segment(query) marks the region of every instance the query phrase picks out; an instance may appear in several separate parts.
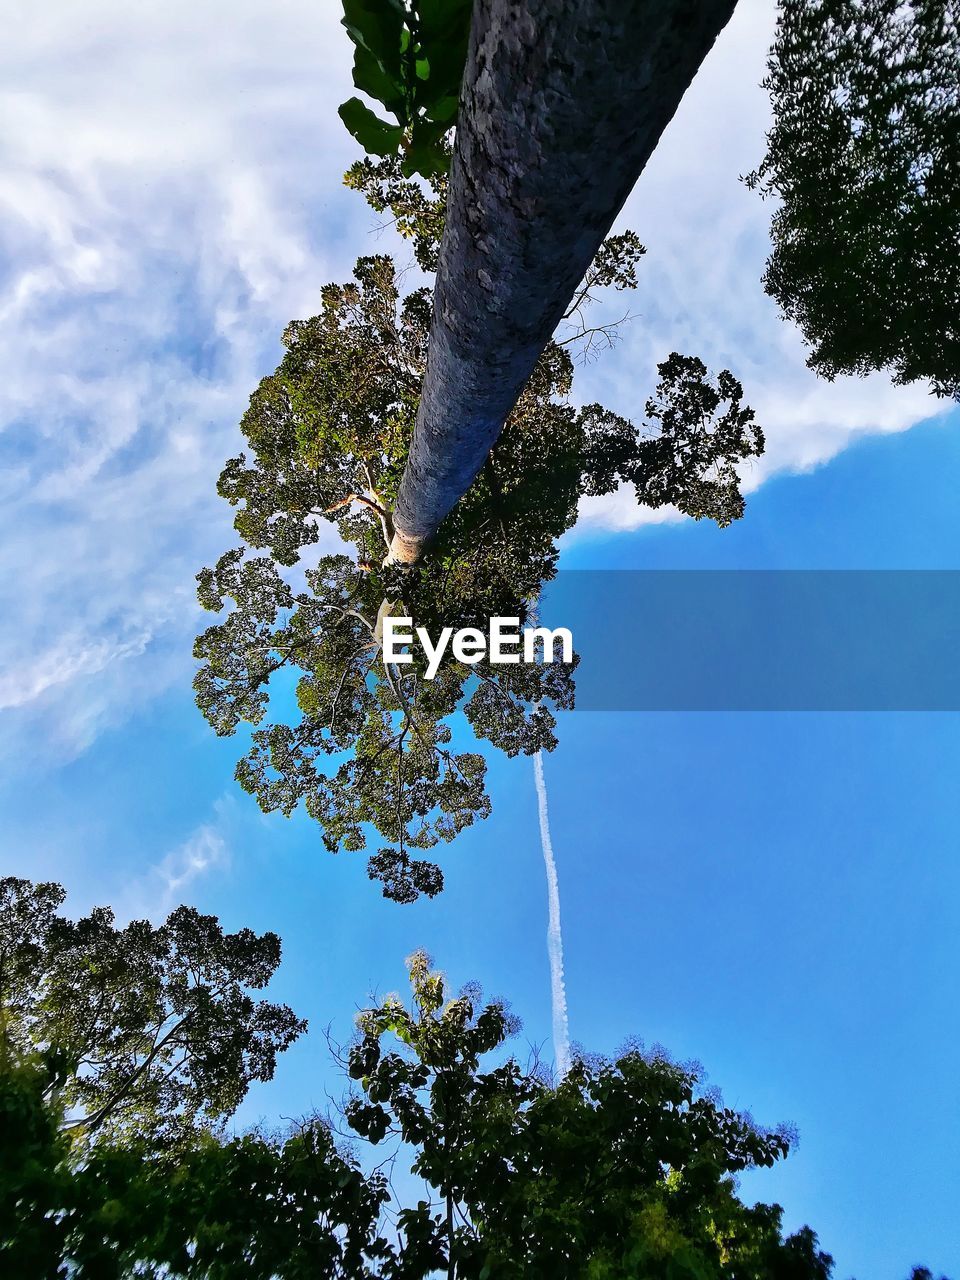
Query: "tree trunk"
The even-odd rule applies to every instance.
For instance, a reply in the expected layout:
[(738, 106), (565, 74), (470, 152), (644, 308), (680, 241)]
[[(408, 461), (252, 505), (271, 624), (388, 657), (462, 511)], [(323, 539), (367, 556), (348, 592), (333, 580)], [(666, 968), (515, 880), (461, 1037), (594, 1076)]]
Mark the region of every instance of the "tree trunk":
[(474, 479), (575, 290), (705, 56), (732, 13), (736, 0), (476, 0), (457, 131), (436, 287), (426, 375), (411, 448), (395, 506), (391, 560), (411, 564)]

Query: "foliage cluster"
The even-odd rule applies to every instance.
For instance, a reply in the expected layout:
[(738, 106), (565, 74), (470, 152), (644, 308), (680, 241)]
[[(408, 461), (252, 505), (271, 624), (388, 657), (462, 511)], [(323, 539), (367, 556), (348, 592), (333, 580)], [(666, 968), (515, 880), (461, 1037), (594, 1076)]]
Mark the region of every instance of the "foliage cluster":
[(100, 1132), (126, 1140), (160, 1136), (171, 1142), (189, 1132), (212, 1127), (235, 1111), (251, 1082), (271, 1079), (277, 1058), (307, 1027), (288, 1007), (252, 996), (269, 982), (280, 961), (280, 941), (274, 933), (258, 935), (248, 928), (225, 934), (216, 918), (181, 906), (159, 927), (139, 919), (119, 929), (109, 908), (99, 907), (76, 922), (59, 913), (65, 895), (61, 886), (8, 877), (0, 880), (0, 1028), (4, 1053), (45, 1070), (73, 1141), (83, 1144)]
[[(599, 290), (632, 288), (643, 248), (629, 231), (606, 241), (564, 318), (570, 333), (549, 343), (475, 483), (448, 518), (422, 564), (410, 573), (384, 563), (392, 534), (391, 509), (409, 447), (425, 368), (430, 319), (430, 290), (421, 286), (403, 294), (398, 270), (387, 255), (359, 259), (351, 282), (324, 287), (320, 315), (287, 326), (282, 364), (255, 391), (241, 425), (252, 454), (230, 459), (220, 477), (219, 492), (238, 509), (234, 524), (244, 543), (199, 575), (201, 604), (229, 615), (198, 637), (197, 703), (218, 733), (233, 734), (243, 720), (257, 726), (236, 776), (266, 811), (290, 813), (301, 803), (320, 825), (329, 851), (363, 849), (371, 825), (385, 841), (367, 865), (388, 896), (402, 902), (440, 891), (443, 876), (436, 864), (412, 855), (451, 838), (489, 812), (483, 755), (454, 746), (452, 718), (459, 707), (476, 737), (512, 755), (554, 747), (555, 710), (573, 705), (572, 670), (564, 665), (466, 665), (447, 658), (435, 680), (427, 681), (419, 661), (401, 667), (381, 661), (380, 630), (386, 611), (402, 612), (436, 636), (443, 627), (485, 629), (490, 616), (526, 618), (543, 585), (556, 572), (558, 538), (575, 521), (579, 499), (631, 483), (645, 506), (672, 504), (687, 514), (727, 524), (744, 510), (735, 463), (762, 451), (763, 436), (735, 378), (725, 370), (714, 381), (700, 360), (675, 353), (662, 363), (643, 429), (596, 403), (577, 410), (569, 400), (575, 367), (569, 347), (597, 336), (582, 317)], [(404, 177), (396, 160), (356, 165), (348, 177), (377, 209), (392, 209), (425, 265), (433, 259), (441, 228), (442, 181), (430, 193)], [(281, 670), (295, 675), (295, 717), (261, 726), (269, 706), (268, 683)], [(353, 552), (316, 556), (312, 549), (333, 535)]]
[(672, 1062), (662, 1050), (626, 1049), (613, 1060), (579, 1058), (563, 1081), (552, 1083), (536, 1064), (523, 1068), (513, 1056), (484, 1064), (517, 1025), (502, 1002), (483, 1003), (476, 987), (448, 1000), (443, 977), (420, 952), (410, 959), (411, 1005), (393, 996), (360, 1014), (358, 1038), (346, 1059), (348, 1073), (361, 1087), (345, 1110), (351, 1128), (376, 1144), (392, 1141), (413, 1154), (412, 1168), (438, 1195), (401, 1214), (401, 1226), (421, 1256), (417, 1277), (439, 1271), (468, 1280), (518, 1280), (531, 1277), (607, 1280), (733, 1280), (827, 1280), (831, 1262), (807, 1228), (784, 1241), (777, 1206), (746, 1207), (736, 1198), (734, 1176), (745, 1169), (770, 1166), (787, 1154), (789, 1140), (783, 1131), (767, 1132), (701, 1089), (701, 1068)]
[(781, 0), (767, 81), (774, 117), (765, 160), (746, 182), (780, 198), (771, 225), (773, 249), (763, 282), (786, 316), (797, 323), (810, 347), (809, 365), (825, 377), (891, 368), (898, 383), (929, 379), (937, 395), (960, 398), (960, 80), (960, 5), (948, 0)]
[[(216, 1070), (181, 1069), (193, 1105), (157, 1085), (167, 1066), (141, 1053), (141, 1066), (105, 1122), (77, 1121), (86, 1099), (100, 1100), (129, 1065), (129, 1046), (157, 1041), (156, 987), (173, 992), (179, 974), (204, 968), (196, 942), (196, 920), (205, 920), (206, 951), (229, 949), (242, 934), (224, 934), (217, 921), (179, 907), (159, 971), (149, 924), (109, 933), (103, 908), (72, 925), (56, 912), (64, 897), (60, 886), (6, 880), (0, 900), (4, 984), (0, 1048), (0, 1271), (34, 1280), (123, 1280), (135, 1276), (224, 1280), (305, 1280), (316, 1276), (423, 1280), (439, 1271), (462, 1280), (513, 1280), (517, 1276), (607, 1280), (826, 1280), (831, 1264), (807, 1229), (784, 1240), (777, 1206), (746, 1206), (737, 1198), (734, 1177), (744, 1169), (769, 1166), (788, 1153), (786, 1133), (765, 1131), (703, 1090), (701, 1069), (632, 1046), (611, 1061), (581, 1057), (562, 1081), (554, 1082), (535, 1059), (524, 1066), (503, 1047), (518, 1025), (501, 1001), (485, 1001), (474, 985), (449, 998), (444, 979), (421, 952), (410, 958), (411, 1001), (392, 995), (361, 1012), (353, 1043), (338, 1054), (350, 1091), (341, 1112), (347, 1139), (373, 1144), (366, 1171), (329, 1122), (310, 1117), (283, 1134), (226, 1135), (216, 1123), (242, 1096), (252, 1075), (231, 1045), (256, 1019), (249, 1008), (232, 1014), (232, 1032), (208, 1019), (209, 1043), (190, 1046), (193, 1062), (221, 1059)], [(394, 1194), (392, 1172), (399, 1161), (426, 1187), (426, 1197), (409, 1204)], [(121, 954), (130, 973), (129, 994), (101, 976)], [(89, 1032), (78, 1053), (78, 1026), (88, 1024), (93, 991), (100, 1033)], [(210, 1002), (236, 1006), (225, 993)]]
[(338, 109), (342, 121), (368, 154), (400, 157), (403, 173), (431, 177), (446, 171), (450, 154), (445, 138), (457, 117), (473, 0), (343, 0), (343, 23), (355, 47), (353, 77), (356, 87), (385, 106), (398, 122), (394, 125), (378, 116), (357, 97), (350, 98)]
[(283, 1138), (253, 1133), (229, 1138), (201, 1131), (176, 1144), (142, 1138), (101, 1137), (81, 1156), (64, 1135), (65, 1116), (48, 1069), (37, 1058), (11, 1061), (8, 1055), (0, 1063), (0, 1264), (3, 1274), (31, 1280), (121, 1280), (136, 1277), (201, 1280), (262, 1280), (364, 1277), (377, 1274), (367, 1263), (388, 1247), (376, 1229), (387, 1194), (382, 1176), (364, 1175), (353, 1161), (338, 1152), (328, 1126), (318, 1122), (305, 1123)]

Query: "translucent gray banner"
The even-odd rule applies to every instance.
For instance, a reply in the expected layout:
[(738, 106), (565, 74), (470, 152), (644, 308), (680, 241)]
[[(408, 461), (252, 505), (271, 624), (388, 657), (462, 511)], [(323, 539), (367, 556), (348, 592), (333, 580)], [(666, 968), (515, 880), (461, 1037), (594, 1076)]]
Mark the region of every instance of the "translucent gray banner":
[(543, 593), (541, 625), (570, 628), (581, 661), (576, 673), (578, 710), (960, 711), (960, 571), (562, 571)]

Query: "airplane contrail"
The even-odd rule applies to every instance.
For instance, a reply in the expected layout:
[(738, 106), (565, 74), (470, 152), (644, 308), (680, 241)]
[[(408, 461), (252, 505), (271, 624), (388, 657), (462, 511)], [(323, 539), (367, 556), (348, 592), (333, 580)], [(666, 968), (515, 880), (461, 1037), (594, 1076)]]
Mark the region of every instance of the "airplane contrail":
[(547, 944), (550, 967), (553, 1038), (557, 1074), (561, 1079), (570, 1069), (570, 1040), (564, 976), (563, 953), (558, 879), (549, 824), (547, 795), (541, 750), (534, 754), (534, 769), (538, 802), (540, 834), (548, 889), (548, 915)]

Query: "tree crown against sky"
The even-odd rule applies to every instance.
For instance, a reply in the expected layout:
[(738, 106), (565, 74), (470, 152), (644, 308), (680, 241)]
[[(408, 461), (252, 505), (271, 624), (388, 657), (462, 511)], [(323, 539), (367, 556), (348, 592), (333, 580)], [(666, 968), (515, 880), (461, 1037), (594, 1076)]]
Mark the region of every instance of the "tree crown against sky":
[(929, 380), (936, 394), (960, 399), (960, 39), (960, 6), (953, 0), (779, 0), (777, 29), (765, 83), (774, 113), (766, 156), (747, 184), (779, 198), (770, 223), (773, 246), (763, 283), (786, 317), (797, 324), (810, 348), (809, 365), (825, 378), (890, 369), (896, 382)]
[(99, 907), (77, 921), (59, 913), (66, 894), (60, 885), (7, 877), (0, 881), (0, 1038), (4, 1053), (25, 1057), (36, 1054), (47, 1071), (72, 1140), (84, 1145), (101, 1133), (127, 1138), (163, 1136), (167, 1140), (219, 1123), (235, 1111), (251, 1082), (271, 1079), (277, 1058), (307, 1027), (287, 1006), (252, 996), (268, 984), (280, 961), (280, 942), (276, 935), (244, 929), (226, 934), (215, 917), (181, 906), (158, 927), (139, 919), (119, 928), (109, 907)]
[[(569, 404), (573, 366), (563, 338), (550, 340), (475, 481), (443, 524), (418, 575), (399, 577), (382, 560), (396, 545), (393, 515), (419, 411), (431, 331), (430, 294), (423, 287), (402, 295), (394, 263), (381, 256), (359, 260), (353, 283), (326, 288), (322, 315), (287, 329), (288, 356), (254, 396), (243, 426), (255, 458), (230, 461), (219, 490), (240, 508), (236, 526), (248, 545), (270, 555), (243, 559), (243, 548), (229, 552), (201, 576), (201, 601), (217, 611), (231, 598), (234, 612), (198, 640), (198, 702), (218, 732), (232, 733), (241, 719), (259, 724), (267, 710), (266, 684), (275, 671), (302, 672), (295, 689), (300, 720), (258, 728), (237, 777), (265, 808), (291, 812), (301, 801), (321, 825), (328, 849), (363, 849), (371, 824), (384, 841), (367, 865), (388, 896), (404, 901), (439, 891), (443, 878), (437, 865), (415, 854), (452, 837), (489, 811), (483, 754), (454, 746), (450, 716), (461, 705), (476, 735), (514, 754), (553, 746), (554, 711), (573, 702), (571, 672), (556, 668), (510, 672), (483, 662), (472, 671), (449, 662), (428, 689), (421, 668), (384, 667), (378, 656), (383, 613), (401, 611), (429, 629), (483, 625), (493, 615), (524, 618), (540, 587), (556, 569), (556, 539), (575, 519), (577, 498), (633, 482), (640, 502), (727, 523), (743, 511), (735, 465), (764, 444), (736, 380), (725, 370), (714, 383), (696, 357), (670, 356), (647, 408), (649, 435), (598, 405), (574, 413)], [(854, 209), (851, 181), (865, 147), (874, 158), (878, 181), (902, 213), (904, 180), (913, 183), (913, 207), (928, 233), (942, 302), (956, 261), (943, 259), (944, 211), (916, 198), (944, 168), (933, 141), (950, 110), (950, 94), (920, 103), (925, 86), (942, 84), (945, 49), (957, 33), (935, 5), (921, 6), (911, 32), (895, 31), (892, 12), (879, 3), (847, 39), (831, 6), (785, 4), (770, 68), (777, 118), (766, 161), (750, 181), (785, 197), (774, 221), (775, 249), (766, 283), (801, 280), (801, 257), (827, 242), (818, 220), (797, 203), (819, 189), (823, 137), (809, 93), (840, 104), (831, 119), (854, 139), (844, 152), (854, 157), (830, 188), (835, 208)], [(389, 0), (348, 3), (345, 22), (356, 46), (355, 81), (395, 112), (399, 123), (389, 146), (357, 133), (368, 149), (390, 154), (354, 165), (346, 178), (380, 213), (390, 210), (424, 270), (437, 268), (446, 188), (442, 162), (449, 154), (446, 106), (429, 121), (432, 8)], [(595, 287), (630, 288), (643, 248), (627, 233), (607, 240), (567, 310), (588, 349), (612, 336), (582, 319)], [(948, 390), (950, 319), (921, 304), (896, 331), (898, 348), (859, 357), (859, 372), (900, 358), (902, 379), (922, 376), (923, 356), (904, 373), (907, 346), (918, 350), (932, 331), (946, 362), (933, 385)], [(809, 269), (802, 307), (778, 297), (809, 337), (833, 315), (834, 332), (860, 342), (866, 332), (815, 274)], [(305, 571), (306, 591), (298, 591), (276, 568), (294, 564), (318, 537), (321, 519), (331, 520), (356, 557), (325, 557)], [(894, 127), (891, 161), (868, 126), (856, 127), (860, 99), (875, 101), (873, 120), (896, 120), (912, 101), (916, 127)], [(866, 71), (895, 46), (902, 57), (891, 105)], [(881, 218), (861, 236), (863, 252), (904, 265), (904, 254), (886, 242)], [(837, 55), (812, 72), (826, 33), (832, 32)], [(805, 249), (785, 268), (799, 224)], [(931, 165), (919, 163), (917, 135), (922, 130)], [(453, 63), (440, 72), (447, 107)], [(410, 179), (418, 167), (429, 176), (429, 189)], [(435, 151), (437, 163), (418, 163), (423, 147)], [(468, 5), (446, 17), (467, 24)], [(824, 357), (820, 366), (831, 376), (841, 366)]]
[[(259, 1131), (230, 1137), (203, 1124), (182, 1128), (175, 1096), (130, 1093), (127, 1124), (97, 1129), (83, 1145), (72, 1140), (71, 1115), (81, 1068), (51, 1054), (31, 1010), (15, 999), (5, 1004), (0, 1071), (0, 1264), (37, 1279), (116, 1280), (137, 1275), (232, 1280), (240, 1271), (256, 1280), (304, 1280), (309, 1276), (422, 1280), (439, 1272), (465, 1280), (510, 1280), (522, 1276), (716, 1280), (827, 1280), (831, 1263), (808, 1228), (784, 1239), (778, 1206), (746, 1206), (736, 1194), (735, 1176), (745, 1169), (770, 1166), (788, 1153), (789, 1134), (763, 1129), (704, 1089), (702, 1070), (632, 1044), (610, 1060), (580, 1055), (564, 1080), (555, 1083), (534, 1058), (523, 1066), (504, 1046), (519, 1026), (502, 1001), (485, 1001), (474, 983), (453, 996), (425, 953), (410, 959), (410, 1001), (391, 995), (360, 1011), (353, 1043), (337, 1052), (349, 1090), (338, 1121), (307, 1118), (280, 1135)], [(46, 962), (53, 986), (75, 983), (78, 956), (94, 971), (103, 960), (99, 940), (83, 932), (71, 953), (52, 952)], [(54, 886), (19, 883), (0, 903), (3, 927), (23, 925), (23, 901), (49, 900)], [(392, 1174), (404, 1165), (425, 1189), (415, 1204), (395, 1194)], [(239, 1093), (247, 1086), (243, 1065), (237, 1059), (227, 1065)], [(118, 1032), (129, 1030), (129, 1011), (118, 1012)]]
[[(396, 264), (386, 255), (359, 259), (352, 282), (325, 287), (321, 314), (288, 326), (284, 361), (255, 391), (241, 426), (252, 452), (227, 462), (218, 491), (238, 509), (235, 524), (244, 542), (199, 575), (201, 604), (229, 615), (199, 636), (195, 652), (203, 664), (195, 682), (199, 706), (218, 733), (232, 734), (243, 720), (257, 725), (279, 705), (268, 700), (270, 677), (295, 676), (296, 716), (257, 728), (236, 776), (265, 809), (290, 813), (301, 803), (320, 824), (327, 849), (362, 850), (372, 825), (384, 842), (367, 865), (388, 896), (404, 902), (442, 887), (440, 868), (415, 854), (450, 839), (489, 811), (483, 755), (455, 744), (453, 714), (461, 708), (475, 736), (513, 755), (554, 747), (555, 710), (573, 705), (573, 672), (563, 664), (507, 666), (445, 659), (436, 678), (425, 680), (422, 660), (402, 667), (380, 661), (383, 612), (407, 615), (435, 636), (444, 627), (485, 629), (491, 616), (526, 618), (543, 585), (557, 570), (557, 539), (575, 521), (579, 497), (633, 484), (641, 505), (673, 504), (687, 514), (726, 525), (744, 511), (736, 463), (763, 450), (763, 436), (736, 380), (727, 370), (712, 379), (701, 360), (675, 353), (663, 362), (642, 429), (596, 403), (577, 410), (569, 400), (575, 365), (570, 349), (614, 342), (611, 326), (590, 326), (586, 311), (602, 288), (631, 289), (643, 249), (633, 232), (608, 239), (569, 307), (564, 327), (547, 347), (476, 482), (455, 508), (415, 573), (384, 563), (392, 536), (391, 508), (409, 448), (426, 362), (430, 314), (428, 287), (403, 292)], [(434, 177), (432, 191), (404, 177), (397, 160), (358, 163), (346, 177), (379, 212), (390, 209), (424, 267), (432, 265), (442, 227), (443, 178)], [(343, 555), (312, 555), (327, 523), (346, 546)]]
[(702, 1088), (702, 1068), (674, 1063), (663, 1051), (628, 1047), (611, 1060), (580, 1055), (565, 1078), (554, 1084), (535, 1062), (524, 1067), (512, 1056), (494, 1056), (518, 1025), (502, 1001), (484, 1001), (475, 984), (450, 997), (445, 980), (423, 952), (409, 959), (411, 1002), (391, 996), (363, 1012), (345, 1066), (361, 1090), (344, 1112), (351, 1128), (372, 1141), (413, 1155), (412, 1169), (437, 1195), (401, 1216), (402, 1226), (418, 1243), (425, 1275), (435, 1270), (467, 1280), (517, 1280), (521, 1277), (629, 1277), (750, 1278), (791, 1277), (827, 1280), (831, 1262), (808, 1229), (783, 1240), (778, 1206), (745, 1207), (735, 1194), (734, 1175), (748, 1168), (769, 1167), (788, 1153), (786, 1131), (765, 1131)]

